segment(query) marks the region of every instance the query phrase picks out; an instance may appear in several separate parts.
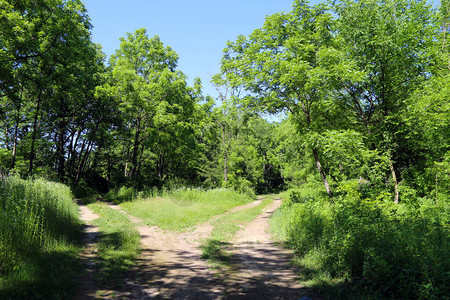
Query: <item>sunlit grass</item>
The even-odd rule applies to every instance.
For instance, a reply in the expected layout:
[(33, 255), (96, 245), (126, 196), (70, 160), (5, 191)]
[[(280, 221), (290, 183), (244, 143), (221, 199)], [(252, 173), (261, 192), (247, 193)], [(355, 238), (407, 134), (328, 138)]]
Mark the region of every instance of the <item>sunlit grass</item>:
[(246, 196), (231, 190), (221, 189), (208, 190), (192, 189), (180, 189), (169, 193), (164, 197), (155, 197), (122, 203), (121, 207), (130, 214), (140, 218), (144, 221), (146, 225), (152, 226), (155, 225), (163, 229), (178, 231), (185, 231), (194, 226), (205, 222), (213, 216), (220, 214), (236, 206), (248, 203), (253, 200)]

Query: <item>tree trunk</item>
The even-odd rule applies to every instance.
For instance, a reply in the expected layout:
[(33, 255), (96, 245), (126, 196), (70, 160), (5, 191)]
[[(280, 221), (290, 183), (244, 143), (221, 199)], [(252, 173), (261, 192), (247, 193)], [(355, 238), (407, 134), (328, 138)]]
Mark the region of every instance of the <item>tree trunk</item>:
[(439, 205), (438, 200), (438, 175), (436, 172), (435, 179), (435, 185), (436, 201), (436, 205)]
[(137, 165), (139, 150), (140, 143), (139, 138), (140, 140), (140, 118), (137, 119), (136, 131), (134, 141), (132, 157), (132, 166), (131, 177), (134, 178), (137, 176)]
[(390, 169), (392, 177), (394, 184), (395, 195), (394, 197), (394, 201), (397, 205), (399, 202), (399, 197), (398, 182), (397, 180), (395, 170), (392, 161), (390, 161)]
[(139, 157), (137, 165), (137, 169), (136, 170), (137, 174), (140, 174), (140, 171), (143, 160), (144, 149), (144, 145), (142, 142), (142, 144)]
[(65, 148), (64, 150), (65, 142), (65, 122), (64, 120), (59, 122), (58, 144), (58, 155), (57, 153), (58, 159), (58, 167), (57, 171), (58, 177), (60, 180), (64, 181), (65, 172), (64, 168), (65, 166)]
[(4, 131), (5, 141), (6, 149), (9, 150), (10, 150), (9, 141), (9, 134), (8, 125), (6, 121), (6, 120), (2, 123), (4, 123)]
[(32, 138), (30, 150), (29, 163), (29, 167), (28, 174), (32, 176), (33, 171), (33, 167), (35, 155), (35, 143), (37, 132), (37, 126), (40, 109), (42, 93), (42, 89), (40, 89), (39, 92), (37, 102), (36, 109), (34, 117), (33, 128)]
[(226, 151), (224, 154), (224, 182), (227, 183), (227, 158), (228, 156)]
[(330, 187), (326, 177), (326, 175), (323, 170), (319, 159), (318, 153), (316, 148), (313, 148), (313, 152), (314, 158), (316, 162), (317, 167), (320, 174), (325, 187), (330, 199), (334, 198), (333, 197), (333, 194)]
[[(75, 185), (77, 185), (79, 183), (79, 179), (80, 180), (85, 168), (86, 162), (92, 149), (92, 141), (89, 141), (82, 159), (79, 165), (78, 165), (76, 177), (75, 181)], [(80, 155), (81, 157), (81, 154)]]
[(75, 177), (74, 174), (74, 167), (76, 155), (76, 150), (77, 140), (75, 140), (75, 136), (77, 133), (77, 131), (73, 130), (70, 136), (69, 146), (68, 149), (69, 149), (68, 156), (68, 171), (69, 175), (72, 179)]
[(17, 113), (15, 123), (14, 131), (13, 142), (12, 155), (11, 168), (13, 168), (15, 167), (16, 155), (17, 147), (18, 133), (18, 129), (20, 118), (20, 105), (17, 110)]
[(228, 150), (226, 146), (225, 135), (225, 126), (222, 126), (222, 140), (224, 151), (224, 182), (227, 183), (227, 166), (228, 154)]
[(165, 163), (165, 153), (163, 150), (163, 153), (159, 155), (158, 162), (158, 178), (161, 180), (163, 180), (164, 175)]

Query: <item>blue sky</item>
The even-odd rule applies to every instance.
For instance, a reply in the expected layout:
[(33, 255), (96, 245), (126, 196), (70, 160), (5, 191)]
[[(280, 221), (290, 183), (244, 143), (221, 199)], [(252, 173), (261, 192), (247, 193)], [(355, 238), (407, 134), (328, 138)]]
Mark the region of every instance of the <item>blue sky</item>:
[(147, 0), (85, 0), (84, 2), (93, 25), (93, 41), (102, 45), (104, 53), (108, 56), (114, 53), (119, 47), (119, 38), (139, 28), (147, 28), (150, 38), (157, 34), (164, 44), (172, 47), (180, 55), (178, 69), (187, 74), (190, 84), (195, 77), (201, 77), (205, 93), (214, 97), (218, 95), (215, 89), (210, 83), (211, 76), (219, 72), (220, 68), (220, 60), (227, 41), (234, 41), (239, 34), (248, 35), (255, 29), (263, 25), (265, 16), (278, 12), (290, 11), (293, 0), (173, 0), (160, 1)]

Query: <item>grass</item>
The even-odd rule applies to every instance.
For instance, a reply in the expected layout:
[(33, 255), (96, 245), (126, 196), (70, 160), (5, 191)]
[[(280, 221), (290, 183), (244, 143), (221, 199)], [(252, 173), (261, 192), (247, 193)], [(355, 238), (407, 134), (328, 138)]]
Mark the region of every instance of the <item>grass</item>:
[(273, 196), (268, 196), (263, 199), (259, 205), (232, 213), (221, 216), (211, 223), (214, 227), (209, 238), (201, 245), (202, 253), (202, 258), (207, 259), (213, 266), (220, 267), (229, 266), (231, 255), (224, 250), (229, 246), (229, 242), (237, 231), (242, 228), (242, 226), (250, 222), (260, 214), (261, 214), (263, 208), (273, 201)]
[(145, 224), (151, 226), (155, 225), (163, 229), (175, 231), (184, 231), (188, 230), (194, 226), (205, 222), (213, 216), (220, 214), (236, 206), (248, 203), (253, 200), (246, 196), (231, 190), (223, 189), (206, 190), (194, 189), (180, 189), (169, 193), (163, 197), (154, 197), (121, 203), (121, 207), (130, 214), (143, 220)]
[(69, 188), (64, 185), (39, 179), (29, 180), (24, 180), (17, 178), (0, 179), (0, 299), (65, 299), (70, 295), (75, 284), (73, 279), (80, 268), (77, 256), (80, 250), (81, 224), (78, 218), (78, 210)]
[(125, 214), (116, 210), (109, 208), (105, 203), (96, 202), (87, 206), (101, 217), (93, 221), (93, 224), (99, 227), (100, 234), (98, 244), (98, 255), (100, 259), (100, 266), (101, 282), (114, 286), (120, 285), (122, 276), (127, 272), (136, 259), (140, 252), (140, 236), (133, 223), (131, 223)]

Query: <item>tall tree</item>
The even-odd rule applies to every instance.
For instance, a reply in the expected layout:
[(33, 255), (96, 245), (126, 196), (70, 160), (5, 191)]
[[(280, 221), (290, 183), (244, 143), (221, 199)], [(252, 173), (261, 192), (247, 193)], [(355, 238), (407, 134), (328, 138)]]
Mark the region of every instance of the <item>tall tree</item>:
[[(69, 87), (73, 90), (74, 79), (78, 77), (83, 70), (76, 67), (76, 62), (91, 52), (87, 49), (92, 45), (89, 31), (91, 27), (86, 10), (81, 1), (75, 0), (66, 1), (60, 0), (44, 0), (40, 1), (1, 1), (0, 29), (2, 37), (0, 59), (7, 72), (2, 68), (0, 76), (0, 93), (11, 105), (10, 115), (15, 122), (9, 122), (13, 127), (11, 139), (6, 133), (5, 139), (11, 144), (13, 153), (12, 166), (14, 166), (20, 133), (22, 145), (28, 144), (27, 155), (29, 159), (28, 173), (33, 174), (38, 152), (44, 153), (49, 151), (47, 143), (43, 149), (40, 144), (49, 141), (50, 131), (44, 134), (40, 131), (49, 123), (42, 122), (42, 116), (48, 113), (47, 108), (52, 107), (51, 102), (57, 98), (64, 99), (64, 95)], [(42, 164), (42, 155), (39, 159)]]
[(373, 0), (362, 0), (360, 1), (341, 1), (334, 7), (338, 18), (338, 26), (339, 36), (343, 38), (348, 46), (347, 50), (349, 55), (355, 60), (359, 69), (366, 74), (364, 80), (357, 82), (352, 82), (341, 80), (348, 98), (349, 104), (369, 137), (373, 148), (379, 149), (388, 154), (390, 158), (390, 170), (395, 192), (394, 201), (398, 203), (399, 197), (398, 183), (399, 179), (398, 170), (408, 165), (410, 160), (414, 160), (414, 152), (404, 147), (408, 145), (407, 141), (402, 140), (407, 130), (401, 118), (405, 108), (404, 102), (420, 83), (427, 78), (431, 67), (434, 63), (433, 54), (430, 50), (435, 42), (437, 29), (432, 8), (426, 1), (394, 0), (385, 1)]
[(323, 5), (311, 7), (305, 1), (295, 1), (291, 12), (286, 14), (277, 14), (267, 17), (263, 27), (254, 31), (248, 38), (241, 36), (234, 42), (228, 44), (222, 61), (221, 72), (221, 77), (216, 77), (216, 82), (225, 82), (234, 88), (241, 87), (248, 93), (241, 99), (245, 105), (265, 112), (272, 113), (283, 111), (289, 112), (296, 121), (298, 131), (302, 134), (312, 137), (309, 147), (329, 197), (333, 198), (333, 194), (325, 171), (322, 166), (320, 154), (314, 142), (314, 134), (332, 126), (337, 119), (333, 119), (333, 107), (329, 104), (328, 97), (336, 82), (336, 78), (341, 77), (350, 80), (358, 80), (361, 74), (352, 71), (353, 65), (346, 60), (345, 53), (339, 50), (340, 45), (338, 40), (334, 38), (334, 22), (331, 14), (327, 13)]
[(124, 170), (125, 177), (136, 178), (140, 172), (140, 167), (142, 163), (142, 155), (145, 148), (149, 146), (149, 142), (168, 127), (188, 118), (192, 113), (195, 100), (187, 87), (185, 75), (176, 69), (178, 56), (173, 49), (163, 44), (157, 36), (149, 38), (145, 29), (139, 29), (132, 33), (128, 33), (126, 37), (121, 39), (120, 47), (110, 59), (110, 81), (97, 89), (97, 95), (107, 96), (116, 101), (123, 118), (123, 132), (119, 135), (123, 142), (123, 152), (129, 160), (125, 161)]

